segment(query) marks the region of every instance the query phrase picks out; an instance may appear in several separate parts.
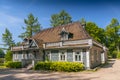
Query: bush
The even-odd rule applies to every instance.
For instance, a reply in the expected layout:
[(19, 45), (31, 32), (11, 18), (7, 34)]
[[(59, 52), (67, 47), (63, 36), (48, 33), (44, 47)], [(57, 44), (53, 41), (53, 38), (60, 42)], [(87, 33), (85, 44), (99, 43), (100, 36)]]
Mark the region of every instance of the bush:
[(84, 65), (82, 63), (76, 62), (39, 62), (35, 65), (34, 69), (37, 70), (46, 70), (59, 71), (71, 72), (75, 72), (82, 71), (84, 69)]
[(4, 58), (0, 58), (0, 63), (4, 63)]
[(120, 59), (120, 52), (117, 53), (117, 58)]
[(4, 63), (0, 63), (0, 66), (4, 66)]
[(35, 65), (34, 69), (37, 70), (50, 70), (50, 64), (51, 66), (52, 62), (39, 62)]
[(112, 58), (116, 58), (117, 56), (118, 51), (117, 53), (117, 51), (113, 51), (112, 54)]
[(15, 62), (9, 61), (5, 63), (5, 66), (9, 68), (21, 68), (22, 66), (21, 62)]
[(12, 51), (8, 50), (5, 55), (5, 61), (12, 61), (12, 55), (13, 55)]

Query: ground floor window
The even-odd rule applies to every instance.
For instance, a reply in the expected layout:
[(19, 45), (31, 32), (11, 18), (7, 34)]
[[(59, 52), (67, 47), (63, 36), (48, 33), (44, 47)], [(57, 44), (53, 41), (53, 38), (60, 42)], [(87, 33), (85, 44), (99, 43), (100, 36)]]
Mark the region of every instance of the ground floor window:
[(17, 57), (17, 53), (14, 54), (15, 59), (17, 59), (18, 55)]
[(51, 56), (50, 52), (46, 52), (46, 56), (45, 59), (47, 60), (51, 60)]
[(61, 52), (60, 55), (60, 59), (61, 61), (65, 61), (66, 60), (65, 57), (66, 59), (65, 52)]
[(75, 61), (81, 61), (81, 53), (79, 52), (75, 52)]

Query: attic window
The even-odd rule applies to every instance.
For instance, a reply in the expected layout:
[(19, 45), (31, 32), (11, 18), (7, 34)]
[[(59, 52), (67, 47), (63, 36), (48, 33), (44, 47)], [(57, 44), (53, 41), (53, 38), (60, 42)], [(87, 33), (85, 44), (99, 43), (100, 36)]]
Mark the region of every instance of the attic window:
[(68, 39), (69, 35), (68, 37), (69, 33), (64, 29), (64, 26), (61, 32), (60, 31), (61, 39), (62, 40), (68, 40)]

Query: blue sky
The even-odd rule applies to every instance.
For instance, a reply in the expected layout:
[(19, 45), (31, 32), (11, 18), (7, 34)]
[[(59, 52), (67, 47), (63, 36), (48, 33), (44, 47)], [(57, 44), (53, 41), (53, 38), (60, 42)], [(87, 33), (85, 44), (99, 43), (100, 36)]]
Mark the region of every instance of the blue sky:
[(22, 31), (22, 26), (25, 26), (24, 21), (25, 18), (27, 18), (28, 14), (32, 12), (35, 17), (38, 17), (39, 22), (43, 28), (47, 28), (50, 27), (50, 16), (53, 14), (58, 13), (62, 10), (64, 10), (70, 14), (72, 18), (73, 21), (76, 21), (82, 19), (80, 18), (85, 18), (86, 21), (90, 21), (94, 22), (100, 27), (105, 28), (110, 22), (112, 18), (117, 18), (120, 22), (120, 4), (119, 0), (0, 0), (0, 44), (3, 43), (2, 40), (2, 33), (4, 33), (6, 27), (7, 28), (8, 28), (13, 35), (13, 40), (14, 38), (15, 42), (21, 41), (22, 40), (18, 38), (18, 35), (25, 31), (23, 29)]

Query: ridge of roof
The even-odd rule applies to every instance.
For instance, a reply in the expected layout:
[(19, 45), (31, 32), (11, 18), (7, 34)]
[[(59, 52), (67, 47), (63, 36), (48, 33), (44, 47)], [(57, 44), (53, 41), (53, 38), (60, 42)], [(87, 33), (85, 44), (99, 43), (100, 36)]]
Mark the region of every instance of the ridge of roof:
[(69, 25), (70, 25), (77, 23), (81, 23), (78, 21), (74, 22), (73, 22), (66, 24), (53, 27), (46, 28), (38, 32), (38, 33), (46, 30), (57, 28), (61, 27), (65, 27)]

